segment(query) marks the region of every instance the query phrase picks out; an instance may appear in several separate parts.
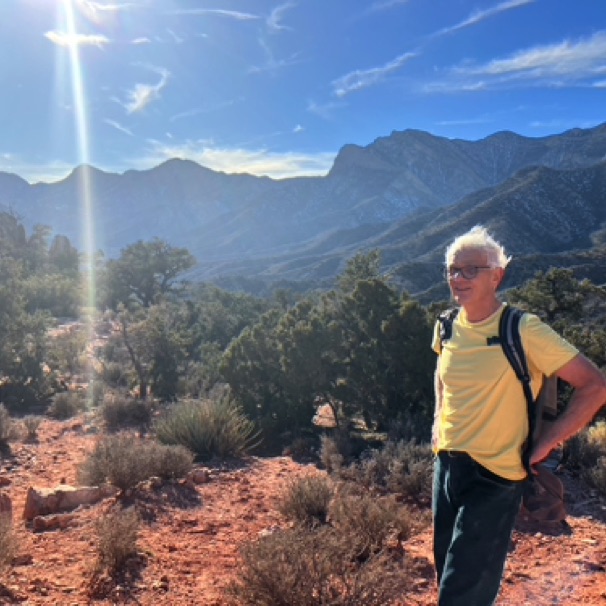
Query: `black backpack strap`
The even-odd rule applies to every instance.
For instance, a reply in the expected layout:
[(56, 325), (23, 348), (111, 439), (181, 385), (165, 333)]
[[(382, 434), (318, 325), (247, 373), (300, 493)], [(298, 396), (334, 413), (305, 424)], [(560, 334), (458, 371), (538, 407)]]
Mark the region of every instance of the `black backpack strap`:
[(459, 311), (459, 308), (450, 308), (440, 313), (438, 317), (438, 321), (440, 322), (440, 349), (442, 349), (443, 343), (452, 338), (452, 329), (453, 323)]
[(522, 460), (529, 477), (532, 477), (530, 466), (531, 438), (535, 431), (534, 397), (532, 393), (530, 376), (526, 357), (521, 340), (519, 326), (523, 311), (510, 306), (505, 306), (500, 319), (499, 330), (499, 336), (504, 354), (509, 362), (522, 386), (527, 405), (527, 414), (529, 427), (528, 436), (523, 449)]

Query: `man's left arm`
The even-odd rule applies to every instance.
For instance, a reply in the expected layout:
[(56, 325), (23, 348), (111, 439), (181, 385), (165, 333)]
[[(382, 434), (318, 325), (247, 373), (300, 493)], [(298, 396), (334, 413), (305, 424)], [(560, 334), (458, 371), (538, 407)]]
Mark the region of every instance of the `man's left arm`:
[(556, 373), (558, 377), (570, 384), (575, 389), (572, 397), (565, 410), (542, 434), (533, 448), (530, 459), (530, 465), (539, 463), (547, 458), (553, 449), (588, 425), (606, 402), (606, 378), (602, 373), (591, 361), (581, 354), (577, 354), (572, 360), (567, 363)]

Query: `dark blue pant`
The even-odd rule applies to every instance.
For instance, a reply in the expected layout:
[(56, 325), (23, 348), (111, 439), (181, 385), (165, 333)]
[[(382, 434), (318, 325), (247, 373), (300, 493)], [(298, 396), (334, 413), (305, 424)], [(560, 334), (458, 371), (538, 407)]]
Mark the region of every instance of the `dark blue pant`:
[(439, 588), (438, 606), (491, 606), (495, 601), (500, 585), (512, 531), (521, 501), (523, 482), (513, 482), (496, 476), (464, 453), (450, 454), (441, 451), (435, 460), (433, 494), (434, 542), (434, 556)]

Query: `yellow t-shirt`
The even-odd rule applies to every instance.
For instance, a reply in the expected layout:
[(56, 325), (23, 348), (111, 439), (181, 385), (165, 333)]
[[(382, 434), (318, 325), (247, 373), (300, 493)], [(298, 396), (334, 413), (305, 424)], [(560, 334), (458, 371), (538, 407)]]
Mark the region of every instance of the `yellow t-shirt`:
[[(442, 403), (438, 425), (436, 449), (465, 451), (480, 464), (499, 476), (513, 480), (522, 480), (527, 476), (521, 460), (522, 447), (528, 432), (527, 405), (522, 386), (505, 356), (499, 343), (488, 345), (488, 338), (497, 336), (502, 308), (482, 322), (470, 323), (465, 312), (462, 308), (453, 323), (452, 337), (444, 343), (440, 352), (439, 321), (436, 325), (432, 346), (440, 356), (439, 375), (443, 388)], [(535, 315), (525, 312), (520, 323), (520, 333), (530, 372), (535, 397), (540, 389), (542, 374), (552, 375), (578, 354), (578, 350), (562, 338)]]

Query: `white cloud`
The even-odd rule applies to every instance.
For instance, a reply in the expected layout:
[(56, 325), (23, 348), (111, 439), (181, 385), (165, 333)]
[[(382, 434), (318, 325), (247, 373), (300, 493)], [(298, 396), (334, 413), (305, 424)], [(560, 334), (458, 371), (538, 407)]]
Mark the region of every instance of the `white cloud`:
[(298, 152), (273, 152), (263, 149), (227, 148), (215, 147), (212, 141), (189, 141), (179, 145), (168, 145), (155, 141), (151, 141), (152, 148), (147, 158), (134, 160), (142, 168), (149, 168), (172, 158), (189, 159), (215, 171), (222, 171), (228, 173), (247, 173), (259, 176), (267, 176), (277, 179), (299, 176), (316, 176), (326, 174), (330, 169), (334, 161), (336, 154), (323, 152), (314, 154), (306, 154)]
[(294, 3), (288, 2), (275, 7), (272, 11), (266, 21), (266, 23), (270, 31), (288, 30), (293, 28), (286, 26), (281, 24), (282, 15), (288, 10), (296, 6)]
[(106, 36), (98, 34), (88, 35), (75, 33), (73, 34), (65, 32), (55, 31), (49, 31), (44, 34), (46, 38), (55, 44), (63, 47), (78, 46), (95, 46), (102, 48), (111, 41)]
[(320, 117), (327, 120), (331, 118), (334, 111), (344, 106), (346, 103), (332, 101), (322, 104), (320, 104), (312, 100), (310, 100), (307, 105), (307, 111)]
[(336, 96), (341, 97), (379, 83), (385, 79), (390, 74), (398, 70), (408, 61), (418, 54), (415, 52), (408, 52), (399, 56), (382, 66), (372, 68), (365, 70), (356, 70), (345, 75), (333, 81), (333, 92)]
[(160, 81), (154, 85), (138, 83), (127, 93), (128, 101), (123, 104), (128, 114), (136, 113), (143, 110), (151, 103), (159, 98), (161, 90), (166, 86), (170, 74), (167, 70), (160, 68), (149, 68), (160, 73)]
[(536, 2), (536, 0), (507, 0), (488, 9), (475, 11), (468, 17), (454, 26), (448, 27), (438, 31), (434, 36), (441, 35), (455, 31), (471, 26), (475, 25), (493, 16), (503, 12)]
[(118, 130), (130, 136), (134, 136), (131, 130), (121, 125), (117, 122), (113, 120), (109, 119), (105, 119), (104, 122)]
[(468, 63), (452, 68), (438, 80), (426, 86), (425, 90), (431, 92), (441, 92), (465, 90), (479, 90), (526, 85), (553, 87), (578, 86), (596, 86), (597, 78), (606, 69), (606, 31), (601, 31), (588, 38), (572, 42), (568, 40), (549, 45), (538, 46), (520, 51), (506, 58), (498, 58), (479, 65)]
[(241, 21), (255, 20), (260, 19), (259, 15), (254, 14), (228, 10), (218, 9), (178, 9), (173, 11), (169, 11), (169, 14), (178, 15), (212, 15), (229, 18)]
[(375, 2), (369, 7), (368, 11), (373, 12), (387, 10), (399, 5), (405, 4), (409, 2), (409, 0), (387, 0), (379, 2)]
[(147, 37), (141, 37), (131, 40), (131, 44), (134, 45), (139, 45), (150, 44), (151, 40)]

